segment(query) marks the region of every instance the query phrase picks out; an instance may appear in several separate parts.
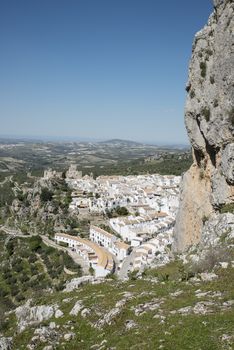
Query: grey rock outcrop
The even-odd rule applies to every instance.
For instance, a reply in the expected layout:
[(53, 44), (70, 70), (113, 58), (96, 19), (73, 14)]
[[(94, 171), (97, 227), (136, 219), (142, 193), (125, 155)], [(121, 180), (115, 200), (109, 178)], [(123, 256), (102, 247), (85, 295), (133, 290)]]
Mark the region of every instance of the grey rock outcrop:
[(28, 326), (33, 325), (40, 324), (41, 322), (49, 320), (55, 313), (58, 309), (58, 305), (48, 305), (30, 306), (31, 301), (29, 300), (27, 303), (15, 309), (15, 312), (17, 320), (19, 332), (21, 332), (25, 330)]
[(228, 183), (234, 185), (234, 143), (229, 143), (225, 148), (222, 155), (222, 159), (221, 166), (222, 172), (224, 176)]
[(234, 215), (230, 213), (227, 213), (223, 214), (213, 214), (207, 221), (204, 225), (202, 231), (202, 233), (201, 246), (205, 247), (203, 248), (208, 250), (209, 246), (216, 246), (224, 241), (228, 244), (228, 240), (232, 240), (234, 237)]
[(95, 280), (93, 276), (87, 275), (89, 276), (84, 276), (76, 278), (74, 278), (66, 283), (66, 288), (65, 286), (64, 292), (70, 292), (76, 289), (85, 284), (94, 282), (94, 280)]
[(74, 306), (70, 312), (70, 315), (73, 316), (77, 316), (80, 311), (84, 308), (84, 306), (82, 302), (82, 300), (81, 302), (80, 300), (76, 302)]
[(12, 348), (13, 343), (12, 341), (12, 337), (0, 337), (0, 350), (11, 350)]
[(192, 54), (189, 70), (189, 78), (186, 89), (188, 93), (185, 111), (185, 122), (188, 134), (193, 150), (194, 161), (189, 171), (184, 175), (181, 187), (181, 197), (175, 230), (175, 249), (181, 251), (191, 245), (200, 241), (204, 218), (208, 217), (225, 203), (234, 203), (234, 72), (234, 0), (214, 0), (214, 11), (210, 17), (206, 26), (196, 34), (193, 45)]

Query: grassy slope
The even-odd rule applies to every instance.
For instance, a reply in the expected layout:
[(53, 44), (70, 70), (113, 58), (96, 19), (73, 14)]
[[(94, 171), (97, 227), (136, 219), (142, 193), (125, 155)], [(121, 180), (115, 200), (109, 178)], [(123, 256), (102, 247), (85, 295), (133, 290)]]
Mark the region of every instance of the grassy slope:
[[(58, 319), (51, 319), (43, 325), (48, 325), (50, 321), (54, 321), (60, 326), (59, 332), (64, 334), (72, 330), (75, 334), (75, 338), (68, 343), (64, 342), (55, 348), (58, 349), (85, 350), (96, 344), (100, 344), (104, 339), (106, 341), (102, 349), (108, 349), (113, 347), (117, 350), (134, 349), (151, 349), (184, 350), (192, 349), (209, 350), (231, 349), (226, 342), (221, 340), (223, 334), (231, 335), (233, 329), (234, 313), (230, 309), (221, 311), (220, 306), (223, 302), (234, 299), (234, 293), (233, 268), (215, 270), (219, 277), (211, 282), (198, 282), (179, 281), (179, 267), (175, 263), (159, 270), (149, 270), (142, 280), (132, 280), (122, 283), (110, 280), (98, 285), (87, 285), (71, 293), (57, 292), (53, 294), (43, 295), (36, 300), (37, 305), (58, 303), (65, 316)], [(126, 303), (121, 312), (113, 321), (111, 325), (107, 325), (102, 329), (97, 329), (92, 326), (98, 319), (102, 319), (104, 314), (114, 307), (116, 302), (123, 299), (125, 291), (132, 293), (133, 298)], [(211, 301), (215, 304), (211, 305), (212, 313), (205, 315), (190, 314), (185, 316), (170, 314), (170, 311), (188, 306), (192, 306), (201, 301)], [(133, 309), (138, 305), (154, 300), (156, 298), (163, 302), (158, 310), (148, 311), (136, 317)], [(33, 334), (34, 329), (31, 327), (16, 337), (14, 349), (25, 349)], [(85, 307), (91, 309), (91, 313), (86, 318), (79, 316), (70, 316), (69, 313), (77, 300), (82, 300)], [(136, 322), (137, 328), (126, 330), (125, 323), (128, 319)], [(199, 299), (194, 292), (197, 290), (213, 292)], [(183, 292), (175, 298), (169, 294), (179, 290)], [(166, 317), (163, 324), (160, 318), (154, 318), (155, 314)], [(153, 283), (155, 273), (161, 282)], [(63, 298), (72, 298), (68, 303), (63, 302)], [(41, 344), (35, 349), (42, 349), (46, 344)], [(5, 334), (12, 335), (12, 330), (8, 329)], [(163, 281), (165, 275), (169, 275), (168, 281)], [(214, 292), (220, 292), (221, 296), (214, 296)]]

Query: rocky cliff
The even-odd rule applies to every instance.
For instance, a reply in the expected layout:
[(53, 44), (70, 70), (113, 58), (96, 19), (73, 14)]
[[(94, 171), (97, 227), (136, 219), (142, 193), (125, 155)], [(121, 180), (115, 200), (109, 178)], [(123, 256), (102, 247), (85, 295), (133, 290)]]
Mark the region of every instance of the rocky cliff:
[(200, 241), (203, 224), (213, 212), (218, 212), (225, 204), (234, 202), (234, 0), (214, 0), (214, 10), (205, 27), (196, 34), (193, 45), (192, 54), (189, 70), (189, 77), (186, 89), (188, 93), (185, 110), (185, 122), (189, 138), (192, 146), (194, 162), (188, 172), (184, 175), (181, 188), (181, 202), (175, 229), (175, 249), (183, 250), (190, 245)]

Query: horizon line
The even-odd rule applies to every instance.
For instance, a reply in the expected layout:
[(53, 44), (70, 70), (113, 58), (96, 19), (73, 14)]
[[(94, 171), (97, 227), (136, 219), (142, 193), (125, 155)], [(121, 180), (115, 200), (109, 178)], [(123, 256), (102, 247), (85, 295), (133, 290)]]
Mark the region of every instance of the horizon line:
[(0, 134), (0, 139), (10, 139), (24, 141), (50, 142), (54, 141), (61, 142), (98, 142), (117, 141), (115, 140), (130, 142), (140, 143), (150, 145), (171, 145), (190, 146), (189, 142), (181, 141), (159, 141), (145, 140), (127, 139), (119, 137), (100, 138), (90, 137), (68, 136), (63, 136), (59, 135), (55, 136), (47, 135), (28, 135), (6, 134)]

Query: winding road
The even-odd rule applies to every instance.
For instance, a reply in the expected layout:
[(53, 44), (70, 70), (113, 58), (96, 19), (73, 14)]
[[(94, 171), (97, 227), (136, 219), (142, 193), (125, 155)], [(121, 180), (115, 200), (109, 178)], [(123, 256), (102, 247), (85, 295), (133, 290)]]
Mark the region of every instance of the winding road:
[[(40, 235), (41, 238), (44, 243), (45, 244), (59, 250), (61, 250), (68, 253), (69, 255), (73, 260), (76, 264), (80, 265), (84, 273), (85, 274), (89, 274), (89, 265), (81, 256), (74, 252), (69, 248), (63, 247), (57, 244), (46, 236), (42, 235)], [(4, 231), (9, 236), (8, 240), (12, 237), (28, 238), (34, 236), (36, 235), (34, 234), (26, 234), (28, 235), (23, 234), (20, 230), (16, 230), (8, 228), (3, 225), (0, 225), (0, 230)]]

